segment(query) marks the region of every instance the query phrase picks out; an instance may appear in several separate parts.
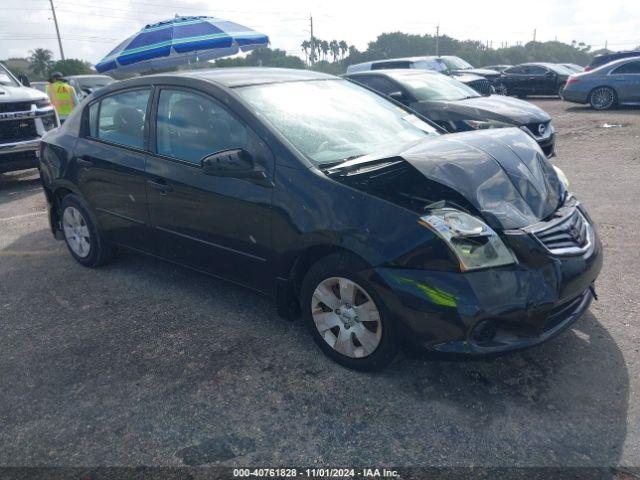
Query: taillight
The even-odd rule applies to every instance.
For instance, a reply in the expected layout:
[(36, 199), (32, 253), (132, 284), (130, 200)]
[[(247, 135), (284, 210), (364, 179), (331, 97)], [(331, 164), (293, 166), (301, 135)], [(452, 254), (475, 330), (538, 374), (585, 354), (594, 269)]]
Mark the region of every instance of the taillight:
[(571, 85), (569, 84), (577, 83), (579, 81), (577, 77), (571, 76), (570, 76), (566, 82), (566, 85)]
[(593, 69), (591, 68), (593, 67), (588, 66), (587, 65), (584, 69), (585, 72), (587, 72)]

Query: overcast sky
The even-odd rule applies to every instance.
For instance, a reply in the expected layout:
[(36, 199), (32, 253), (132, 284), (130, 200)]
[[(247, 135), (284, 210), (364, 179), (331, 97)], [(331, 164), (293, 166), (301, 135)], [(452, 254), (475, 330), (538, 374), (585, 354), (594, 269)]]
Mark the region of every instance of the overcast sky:
[[(640, 44), (640, 0), (541, 0), (530, 2), (507, 0), (420, 1), (399, 0), (388, 2), (352, 0), (246, 0), (234, 2), (220, 2), (195, 0), (54, 0), (66, 57), (80, 58), (96, 63), (122, 40), (146, 25), (176, 15), (211, 15), (231, 20), (253, 28), (270, 36), (273, 48), (281, 48), (292, 54), (300, 54), (300, 43), (309, 36), (309, 14), (313, 14), (316, 38), (344, 40), (363, 49), (382, 32), (399, 31), (418, 34), (435, 33), (436, 24), (440, 24), (440, 32), (457, 38), (490, 41), (496, 46), (503, 42), (513, 43), (530, 41), (536, 28), (538, 40), (581, 41), (601, 49), (607, 41), (610, 49), (631, 48)], [(48, 48), (59, 58), (54, 26), (48, 0), (0, 0), (0, 58), (28, 56), (29, 50), (40, 47)]]

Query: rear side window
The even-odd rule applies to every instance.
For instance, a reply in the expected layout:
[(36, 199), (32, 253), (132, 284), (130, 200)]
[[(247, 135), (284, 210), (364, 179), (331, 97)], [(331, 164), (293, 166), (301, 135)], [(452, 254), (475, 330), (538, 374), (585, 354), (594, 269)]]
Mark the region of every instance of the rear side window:
[(509, 68), (504, 71), (505, 74), (523, 74), (524, 72), (524, 67), (516, 66), (518, 67), (515, 67)]
[(99, 102), (90, 106), (89, 115), (90, 133), (92, 137), (122, 145), (142, 149), (144, 145), (144, 125), (151, 89), (140, 89), (115, 94), (104, 98)]
[(249, 151), (249, 132), (247, 127), (211, 98), (191, 92), (179, 90), (163, 89), (160, 94), (157, 117), (157, 153), (163, 155), (198, 164), (205, 156), (225, 150), (241, 148)]
[(371, 70), (393, 69), (408, 69), (412, 67), (412, 62), (406, 61), (392, 61), (388, 62), (375, 63), (373, 64)]
[(640, 74), (640, 61), (634, 61), (621, 66), (616, 69), (611, 73), (615, 74)]

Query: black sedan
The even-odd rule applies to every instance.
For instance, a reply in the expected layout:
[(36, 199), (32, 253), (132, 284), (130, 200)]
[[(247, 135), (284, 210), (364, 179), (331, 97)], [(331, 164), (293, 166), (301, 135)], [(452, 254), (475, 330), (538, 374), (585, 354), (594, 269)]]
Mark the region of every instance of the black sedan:
[(528, 63), (510, 67), (502, 72), (502, 83), (505, 88), (507, 95), (517, 96), (521, 98), (532, 95), (554, 95), (561, 96), (564, 87), (568, 79), (573, 73), (565, 67), (556, 64), (548, 63)]
[[(602, 247), (586, 210), (572, 195), (531, 137), (517, 128), (439, 135), (436, 128), (383, 97), (346, 80), (310, 71), (257, 68), (200, 70), (185, 73), (142, 77), (112, 84), (89, 96), (64, 124), (43, 138), (39, 166), (54, 236), (65, 240), (72, 257), (83, 266), (96, 267), (108, 261), (118, 246), (159, 257), (273, 295), (282, 314), (291, 315), (298, 309), (320, 348), (339, 363), (355, 369), (379, 369), (390, 362), (403, 341), (437, 351), (480, 354), (533, 346), (568, 328), (589, 306), (602, 261)], [(278, 339), (264, 339), (278, 348)]]
[(549, 157), (554, 156), (555, 131), (548, 114), (543, 110), (528, 102), (499, 95), (482, 96), (466, 85), (452, 78), (433, 72), (410, 70), (382, 70), (349, 74), (344, 77), (390, 97), (426, 117), (449, 132), (457, 132), (473, 130), (509, 127), (519, 127), (532, 136), (538, 143), (545, 154)]

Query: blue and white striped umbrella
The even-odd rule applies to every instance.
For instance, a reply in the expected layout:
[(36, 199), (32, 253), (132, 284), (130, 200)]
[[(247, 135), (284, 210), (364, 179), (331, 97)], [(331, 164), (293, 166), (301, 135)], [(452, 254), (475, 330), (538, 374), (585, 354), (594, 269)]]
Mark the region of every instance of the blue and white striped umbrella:
[(110, 72), (114, 73), (123, 72), (144, 72), (175, 67), (199, 60), (210, 60), (236, 54), (240, 51), (247, 51), (269, 45), (269, 38), (265, 35), (233, 22), (206, 16), (193, 16), (189, 17), (179, 17), (147, 26), (120, 44), (95, 66), (99, 73)]

